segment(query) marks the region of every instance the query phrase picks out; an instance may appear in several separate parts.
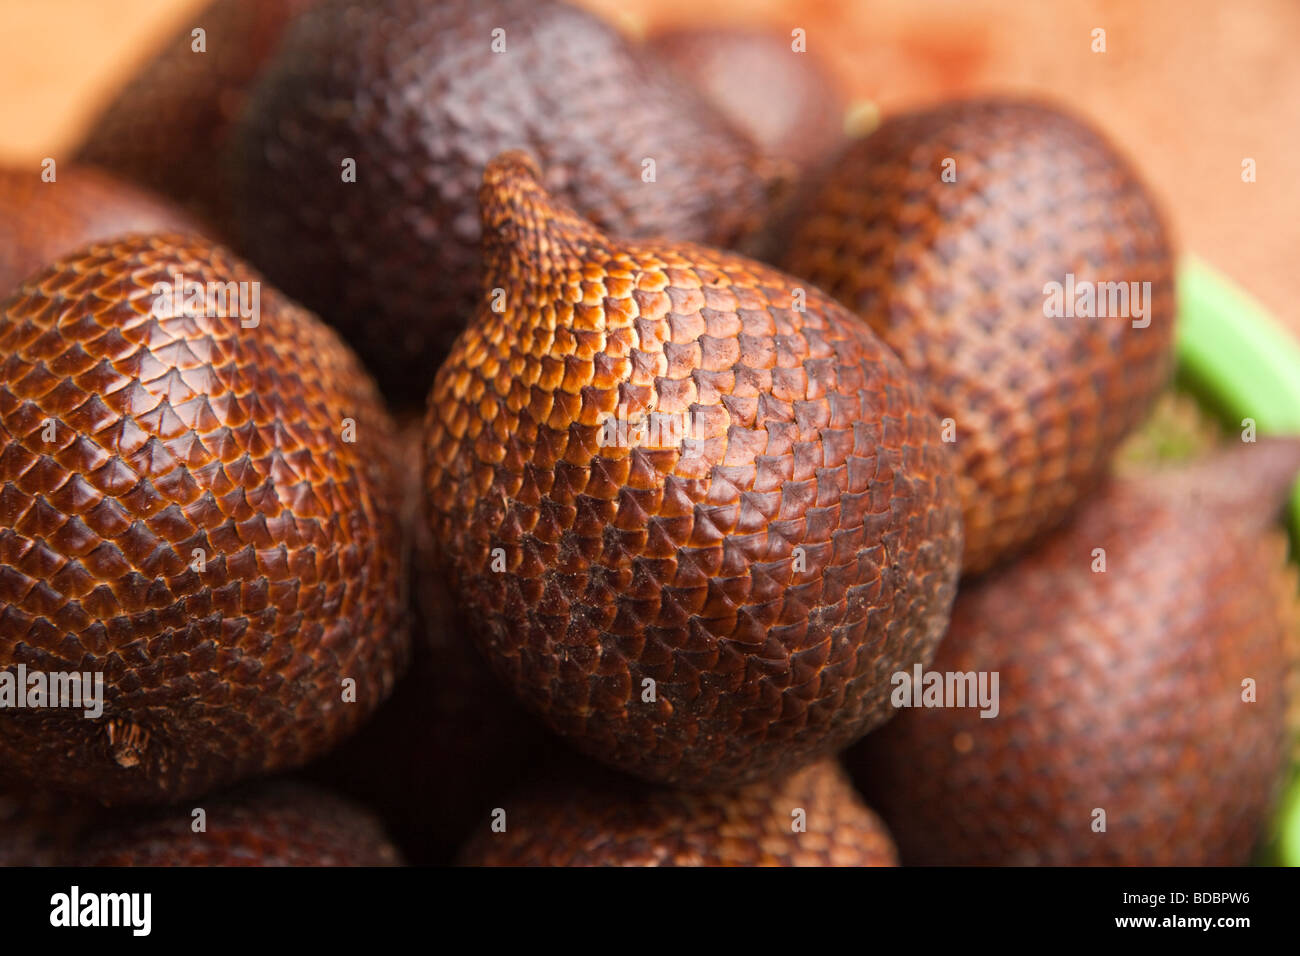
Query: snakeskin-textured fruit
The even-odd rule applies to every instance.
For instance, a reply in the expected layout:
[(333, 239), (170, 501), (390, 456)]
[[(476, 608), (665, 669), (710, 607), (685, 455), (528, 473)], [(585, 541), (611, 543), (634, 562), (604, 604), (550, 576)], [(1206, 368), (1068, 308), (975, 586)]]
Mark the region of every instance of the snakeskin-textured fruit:
[(55, 182), (43, 182), (40, 169), (0, 168), (0, 300), (8, 296), (24, 278), (63, 255), (93, 241), (108, 239), (127, 233), (169, 231), (196, 232), (199, 228), (181, 212), (162, 200), (92, 168), (58, 167)]
[[(79, 149), (78, 158), (105, 168), (185, 204), (226, 235), (230, 235), (231, 187), (225, 156), (228, 139), (253, 84), (292, 18), (316, 0), (217, 0), (180, 23), (179, 28), (94, 121), (87, 140)], [(204, 30), (203, 51), (196, 51), (195, 29)]]
[[(280, 286), (336, 325), (358, 350), (390, 394), (419, 399), (425, 395), (442, 356), (477, 307), (481, 263), (476, 195), (486, 161), (506, 149), (526, 148), (545, 162), (548, 186), (604, 226), (626, 235), (663, 235), (727, 245), (759, 224), (766, 185), (754, 168), (755, 148), (697, 93), (589, 14), (550, 0), (379, 0), (363, 7), (350, 0), (327, 0), (297, 20), (251, 102), (239, 150), (241, 239), (249, 254)], [(355, 176), (344, 175), (348, 161), (355, 161)]]
[(546, 193), (530, 158), (516, 151), (489, 164), (481, 191), (486, 270), (484, 303), (440, 370), (430, 398), (426, 452), (428, 501), (435, 539), (491, 664), (524, 701), (582, 750), (630, 773), (683, 786), (720, 786), (780, 774), (847, 744), (886, 717), (889, 674), (931, 657), (945, 626), (954, 594), (961, 539), (952, 457), (918, 384), (866, 326), (818, 291), (744, 257), (686, 243), (613, 240)]
[[(89, 246), (32, 276), (0, 308), (0, 670), (32, 675), (68, 672), (103, 676), (103, 714), (91, 720), (80, 707), (0, 709), (0, 773), (114, 803), (181, 799), (248, 776), (303, 764), (359, 726), (389, 692), (407, 653), (400, 600), (400, 537), (390, 421), (361, 365), (331, 331), (218, 246), (178, 236), (137, 236)], [(179, 275), (185, 284), (245, 282), (243, 305), (260, 289), (260, 311), (235, 309), (236, 299), (174, 302), (167, 289)]]
[[(1093, 129), (1049, 106), (1011, 100), (982, 100), (952, 104), (887, 120), (873, 135), (848, 147), (798, 208), (781, 267), (818, 285), (857, 312), (930, 384), (930, 396), (958, 448), (966, 541), (964, 571), (978, 573), (1058, 521), (1097, 483), (1118, 443), (1144, 416), (1172, 366), (1174, 303), (1173, 254), (1159, 211), (1127, 163)], [(1103, 295), (1111, 318), (1083, 317), (1085, 283), (1149, 284), (1140, 317), (1133, 297), (1111, 306), (1110, 286)], [(1061, 310), (1050, 299), (1048, 283), (1062, 285)]]
[(711, 27), (707, 28), (673, 28), (650, 36), (645, 43), (655, 58), (670, 65), (700, 89), (714, 105), (751, 138), (766, 156), (791, 164), (794, 172), (815, 167), (828, 158), (842, 138), (847, 102), (837, 82), (814, 51), (796, 51), (790, 36), (744, 28)]
[(862, 803), (837, 761), (826, 757), (781, 780), (753, 783), (736, 790), (698, 793), (652, 787), (614, 775), (586, 780), (550, 782), (505, 803), (506, 831), (494, 833), (486, 819), (461, 854), (463, 864), (493, 866), (896, 866), (896, 850), (881, 820)]
[(1260, 441), (1202, 464), (1115, 479), (1082, 506), (1075, 520), (1009, 566), (962, 588), (932, 672), (999, 674), (998, 714), (984, 719), (977, 708), (909, 709), (849, 753), (850, 765), (895, 835), (905, 864), (1024, 864), (1233, 865), (1247, 863), (1285, 762), (1287, 684), (1297, 653), (1296, 583), (1281, 532), (1270, 527), (1300, 466), (1300, 440), (1271, 445)]
[[(368, 811), (334, 795), (295, 783), (278, 781), (171, 809), (133, 815), (112, 824), (97, 826), (82, 851), (72, 857), (73, 865), (118, 867), (157, 866), (395, 866), (403, 861), (376, 818)], [(195, 833), (195, 809), (203, 809), (204, 830)]]
[(412, 657), (409, 672), (398, 682), (391, 697), (359, 732), (304, 773), (375, 808), (412, 864), (449, 864), (482, 815), (495, 806), (555, 749), (555, 740), (534, 716), (526, 712), (492, 674), (469, 638), (470, 625), (434, 565), (432, 536), (422, 507), (423, 422), (417, 418), (403, 424), (401, 432), (403, 482), (408, 491), (403, 524), (411, 538)]

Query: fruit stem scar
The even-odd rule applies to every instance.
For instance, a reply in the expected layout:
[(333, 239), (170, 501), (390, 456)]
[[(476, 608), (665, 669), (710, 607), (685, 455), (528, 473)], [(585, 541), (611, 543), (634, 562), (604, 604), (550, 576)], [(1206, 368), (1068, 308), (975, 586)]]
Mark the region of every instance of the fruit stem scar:
[(132, 768), (140, 764), (149, 741), (149, 732), (135, 723), (121, 719), (108, 722), (107, 731), (110, 750), (114, 759), (119, 766), (126, 769)]

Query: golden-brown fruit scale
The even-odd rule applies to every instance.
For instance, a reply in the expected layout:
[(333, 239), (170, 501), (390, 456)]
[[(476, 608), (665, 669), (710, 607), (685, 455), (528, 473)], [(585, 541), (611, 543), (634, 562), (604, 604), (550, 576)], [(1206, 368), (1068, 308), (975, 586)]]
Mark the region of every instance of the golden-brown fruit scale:
[[(1012, 98), (956, 102), (887, 119), (870, 137), (849, 146), (794, 207), (781, 267), (814, 283), (858, 313), (930, 386), (930, 397), (958, 452), (966, 543), (963, 570), (977, 574), (1062, 520), (1096, 485), (1119, 442), (1143, 419), (1171, 372), (1175, 304), (1173, 248), (1159, 209), (1127, 161), (1095, 129), (1049, 105)], [(1106, 318), (1085, 315), (1088, 294), (1105, 301)], [(1050, 283), (1060, 284), (1060, 303), (1053, 300)]]
[[(489, 164), (482, 192), (486, 267), (482, 307), (441, 368), (430, 399), (426, 446), (427, 489), (434, 537), (491, 664), (523, 700), (576, 746), (616, 767), (661, 782), (694, 787), (725, 786), (785, 772), (848, 743), (885, 718), (889, 673), (930, 657), (948, 619), (961, 541), (952, 458), (918, 384), (864, 325), (816, 290), (743, 257), (690, 244), (614, 240), (547, 195), (529, 158), (512, 152)], [(631, 425), (653, 413), (656, 423), (639, 438)]]
[[(169, 801), (307, 762), (357, 727), (388, 694), (406, 658), (392, 425), (368, 376), (335, 334), (222, 249), (201, 239), (167, 235), (134, 237), (88, 246), (29, 279), (0, 308), (0, 669), (103, 675), (104, 713), (96, 720), (71, 707), (0, 710), (0, 773), (113, 803)], [(242, 306), (257, 292), (261, 310), (244, 313), (218, 299), (158, 309), (181, 275), (187, 283), (244, 283)]]
[(462, 864), (483, 866), (897, 866), (897, 853), (882, 822), (859, 798), (838, 762), (826, 757), (782, 779), (750, 784), (737, 790), (697, 793), (652, 787), (619, 777), (590, 774), (539, 786), (505, 802), (506, 830), (498, 833), (486, 819), (461, 854)]

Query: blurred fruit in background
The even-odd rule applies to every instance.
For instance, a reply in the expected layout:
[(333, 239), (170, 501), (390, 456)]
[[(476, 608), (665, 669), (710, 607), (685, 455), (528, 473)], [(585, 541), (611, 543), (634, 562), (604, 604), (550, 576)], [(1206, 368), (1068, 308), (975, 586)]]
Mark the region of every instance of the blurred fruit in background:
[[(988, 0), (716, 0), (703, 9), (697, 0), (583, 0), (584, 6), (644, 35), (675, 27), (744, 26), (788, 36), (796, 28), (806, 30), (808, 54), (842, 83), (847, 96), (884, 114), (947, 97), (994, 90), (1049, 93), (1096, 122), (1130, 155), (1140, 156), (1140, 168), (1170, 209), (1182, 240), (1251, 291), (1299, 335), (1300, 305), (1290, 287), (1294, 225), (1300, 218), (1300, 177), (1289, 174), (1300, 151), (1300, 125), (1275, 119), (1300, 116), (1300, 60), (1294, 56), (1294, 38), (1300, 34), (1300, 5), (1288, 0), (1225, 4), (1215, 0), (1088, 0), (1067, 4)], [(32, 163), (47, 155), (67, 156), (84, 135), (90, 121), (114, 98), (144, 61), (206, 6), (206, 0), (48, 0), (0, 6), (0, 151), (0, 162)], [(58, 44), (32, 43), (58, 18)], [(1257, 182), (1242, 183), (1242, 161), (1256, 160)], [(1106, 52), (1092, 53), (1094, 29), (1106, 30)]]

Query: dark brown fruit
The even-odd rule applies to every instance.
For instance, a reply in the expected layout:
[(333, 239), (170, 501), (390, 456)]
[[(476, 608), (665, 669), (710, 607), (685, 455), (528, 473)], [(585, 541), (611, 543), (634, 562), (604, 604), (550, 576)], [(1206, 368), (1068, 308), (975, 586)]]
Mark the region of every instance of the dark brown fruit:
[[(277, 782), (201, 801), (194, 805), (136, 815), (95, 829), (82, 852), (73, 857), (73, 865), (117, 867), (154, 866), (400, 866), (402, 858), (372, 814), (341, 798), (297, 784)], [(196, 808), (203, 809), (204, 832), (194, 832)]]
[(376, 808), (411, 864), (446, 865), (484, 814), (543, 764), (543, 757), (557, 745), (537, 719), (523, 710), (487, 667), (470, 641), (469, 624), (455, 611), (453, 600), (435, 579), (423, 582), (440, 609), (418, 621), (409, 673), (398, 683), (391, 698), (358, 733), (305, 772), (312, 778)]
[[(303, 764), (358, 727), (388, 694), (406, 657), (392, 427), (372, 383), (333, 332), (265, 284), (260, 284), (260, 323), (247, 329), (239, 312), (197, 310), (166, 317), (155, 315), (155, 282), (262, 282), (257, 273), (205, 240), (142, 235), (88, 247), (31, 278), (0, 308), (0, 670), (103, 673), (104, 713), (98, 720), (68, 708), (0, 709), (0, 772), (113, 803), (181, 799), (236, 780)], [(355, 681), (355, 704), (343, 701), (348, 679)]]
[[(218, 0), (188, 18), (95, 121), (88, 139), (79, 150), (79, 160), (94, 163), (182, 202), (227, 234), (231, 225), (231, 189), (224, 154), (235, 121), (241, 113), (253, 84), (292, 18), (316, 0)], [(206, 52), (195, 52), (192, 30), (204, 29)]]
[(699, 88), (711, 102), (754, 141), (767, 157), (792, 164), (792, 173), (816, 167), (829, 156), (842, 139), (847, 102), (835, 78), (813, 52), (795, 52), (790, 35), (741, 28), (676, 28), (650, 36), (645, 43), (655, 58), (670, 65)]
[(827, 757), (780, 781), (755, 783), (733, 792), (692, 793), (651, 787), (623, 778), (597, 778), (579, 783), (555, 783), (534, 790), (505, 805), (506, 832), (492, 832), (487, 820), (462, 853), (462, 863), (487, 866), (895, 866), (897, 853), (881, 820), (861, 802), (836, 760)]
[(555, 740), (533, 715), (526, 713), (488, 668), (472, 642), (470, 624), (433, 563), (433, 542), (422, 505), (422, 422), (415, 420), (402, 428), (403, 478), (411, 491), (403, 525), (413, 539), (410, 606), (413, 620), (412, 660), (409, 672), (399, 681), (391, 697), (361, 731), (308, 770), (311, 777), (377, 808), (412, 864), (448, 864), (476, 823), (553, 750)]
[(59, 866), (68, 862), (80, 838), (100, 813), (93, 805), (71, 801), (46, 794), (38, 795), (0, 790), (0, 867)]
[(40, 170), (0, 169), (0, 300), (7, 297), (23, 279), (57, 259), (91, 242), (113, 238), (126, 233), (169, 231), (195, 232), (199, 229), (187, 216), (164, 201), (95, 169), (58, 167), (55, 182), (43, 182)]
[[(1300, 466), (1300, 441), (1245, 446), (1187, 470), (1113, 480), (1083, 506), (1074, 521), (1012, 565), (962, 589), (933, 672), (998, 672), (1000, 705), (996, 718), (980, 718), (977, 708), (910, 709), (850, 752), (850, 765), (895, 835), (905, 864), (991, 864), (1240, 865), (1248, 861), (1285, 763), (1287, 687), (1297, 654), (1296, 583), (1281, 532), (1268, 528)], [(1256, 702), (1243, 702), (1245, 679), (1255, 681)], [(1097, 548), (1105, 549), (1105, 573), (1093, 572)], [(1096, 809), (1105, 810), (1105, 832), (1093, 832)]]
[[(953, 104), (888, 120), (871, 136), (848, 147), (797, 214), (781, 267), (818, 285), (863, 316), (909, 367), (923, 374), (939, 417), (952, 419), (958, 449), (966, 541), (964, 571), (980, 572), (1062, 519), (1099, 479), (1119, 442), (1145, 415), (1171, 370), (1174, 315), (1173, 253), (1158, 209), (1129, 166), (1096, 131), (1046, 105), (1009, 100), (983, 100)], [(1146, 319), (1045, 316), (1046, 284), (1066, 282), (1067, 273), (1087, 282), (1151, 283)], [(952, 159), (956, 182), (944, 182), (945, 161)]]
[[(886, 717), (889, 673), (930, 658), (946, 623), (954, 591), (961, 537), (951, 457), (918, 385), (867, 327), (812, 287), (800, 313), (795, 280), (743, 257), (686, 243), (615, 241), (547, 195), (529, 158), (512, 152), (489, 164), (482, 192), (487, 289), (503, 289), (501, 314), (484, 304), (437, 375), (427, 426), (427, 487), (434, 536), (491, 664), (522, 699), (579, 748), (621, 769), (661, 782), (697, 787), (734, 784), (788, 772), (855, 739)], [(645, 436), (617, 425), (655, 416)]]
[[(486, 162), (503, 150), (525, 147), (544, 160), (548, 187), (603, 225), (629, 236), (661, 235), (728, 244), (759, 224), (766, 186), (752, 166), (756, 150), (696, 93), (589, 14), (550, 0), (379, 0), (362, 7), (349, 0), (326, 0), (297, 21), (254, 97), (240, 144), (240, 204), (243, 246), (270, 278), (335, 324), (358, 349), (389, 394), (422, 398), (447, 348), (479, 304), (481, 258), (476, 194)], [(344, 182), (342, 163), (355, 159), (355, 182)], [(655, 182), (642, 181), (645, 159), (654, 160)]]

